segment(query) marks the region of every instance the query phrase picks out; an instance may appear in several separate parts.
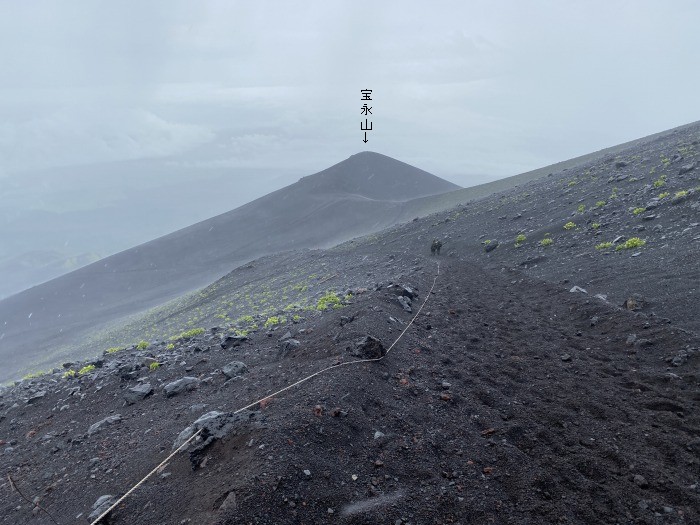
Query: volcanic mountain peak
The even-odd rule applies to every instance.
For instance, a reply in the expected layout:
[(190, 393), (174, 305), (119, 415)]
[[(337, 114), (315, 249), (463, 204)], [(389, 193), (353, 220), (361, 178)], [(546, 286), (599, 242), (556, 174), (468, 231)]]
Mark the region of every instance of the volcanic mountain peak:
[(432, 195), (458, 189), (458, 186), (420, 169), (382, 154), (369, 151), (365, 151), (352, 155), (347, 159), (320, 172), (303, 178), (298, 182), (305, 191), (358, 194), (368, 198), (395, 201), (403, 201), (422, 196)]

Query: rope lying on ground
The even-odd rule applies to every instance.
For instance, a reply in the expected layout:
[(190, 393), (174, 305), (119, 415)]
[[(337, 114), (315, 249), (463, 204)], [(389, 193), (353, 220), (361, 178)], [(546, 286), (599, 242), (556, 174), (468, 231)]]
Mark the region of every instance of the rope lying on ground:
[[(320, 370), (295, 382), (275, 392), (234, 411), (233, 414), (237, 414), (253, 407), (264, 401), (280, 394), (331, 370), (344, 366), (380, 361), (385, 358), (403, 336), (421, 312), (431, 295), (436, 284), (437, 278), (440, 274), (440, 266), (438, 262), (437, 271), (430, 289), (426, 295), (425, 299), (416, 313), (409, 322), (396, 339), (382, 356), (375, 358), (362, 359), (338, 363)], [(163, 467), (179, 452), (197, 438), (204, 429), (202, 427), (160, 463), (135, 485), (115, 502), (96, 519), (89, 525), (96, 525), (140, 486)]]

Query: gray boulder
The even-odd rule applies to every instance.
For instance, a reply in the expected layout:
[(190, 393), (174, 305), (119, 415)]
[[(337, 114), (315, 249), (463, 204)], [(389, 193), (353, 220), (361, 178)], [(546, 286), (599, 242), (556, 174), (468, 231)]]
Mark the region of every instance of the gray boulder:
[(697, 161), (693, 161), (680, 167), (679, 171), (679, 175), (682, 175), (695, 169), (698, 165)]
[(153, 387), (148, 383), (144, 383), (128, 389), (123, 395), (124, 398), (129, 405), (133, 404), (145, 398), (153, 393)]
[(248, 372), (248, 368), (243, 362), (237, 361), (232, 361), (224, 366), (222, 369), (223, 374), (230, 378), (236, 377), (244, 374)]
[(287, 356), (288, 354), (301, 345), (301, 343), (299, 340), (292, 338), (285, 340), (279, 344), (279, 348), (278, 357), (283, 358)]
[(91, 513), (87, 518), (91, 521), (96, 519), (117, 501), (117, 497), (112, 495), (103, 495), (98, 498), (95, 502), (92, 507), (93, 511)]
[(190, 458), (193, 468), (198, 468), (202, 452), (216, 440), (225, 438), (236, 433), (243, 426), (255, 420), (257, 413), (247, 410), (236, 414), (213, 411), (206, 413), (181, 432), (173, 443), (172, 449), (175, 450), (186, 443), (197, 432), (201, 430), (201, 432), (195, 441), (182, 449), (184, 450), (190, 450)]
[(95, 423), (89, 427), (88, 431), (88, 435), (90, 436), (104, 429), (104, 427), (115, 424), (121, 422), (122, 419), (120, 414), (114, 414), (116, 415), (109, 416)]
[(164, 386), (164, 390), (166, 397), (171, 397), (181, 393), (185, 391), (193, 390), (197, 387), (199, 383), (198, 379), (194, 377), (186, 376), (179, 380), (169, 383)]
[(246, 336), (240, 336), (224, 335), (221, 339), (221, 345), (222, 349), (229, 349), (234, 348), (241, 345), (245, 341), (248, 339)]

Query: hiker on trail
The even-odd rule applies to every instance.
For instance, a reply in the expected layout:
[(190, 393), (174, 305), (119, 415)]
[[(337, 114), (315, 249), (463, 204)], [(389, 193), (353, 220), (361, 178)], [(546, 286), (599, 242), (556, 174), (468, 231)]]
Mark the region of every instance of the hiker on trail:
[(432, 242), (431, 247), (431, 255), (436, 255), (434, 254), (440, 255), (440, 250), (442, 246), (442, 242), (438, 239), (434, 239)]

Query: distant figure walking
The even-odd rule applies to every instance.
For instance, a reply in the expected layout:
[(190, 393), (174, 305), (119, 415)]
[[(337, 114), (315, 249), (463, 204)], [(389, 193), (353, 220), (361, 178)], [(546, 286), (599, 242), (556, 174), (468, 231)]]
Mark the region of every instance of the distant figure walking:
[(434, 254), (440, 255), (440, 250), (442, 246), (442, 242), (438, 239), (434, 239), (432, 242), (431, 247), (431, 255), (436, 255)]

